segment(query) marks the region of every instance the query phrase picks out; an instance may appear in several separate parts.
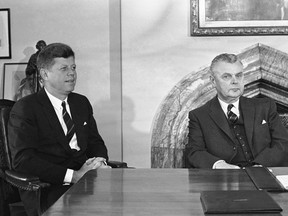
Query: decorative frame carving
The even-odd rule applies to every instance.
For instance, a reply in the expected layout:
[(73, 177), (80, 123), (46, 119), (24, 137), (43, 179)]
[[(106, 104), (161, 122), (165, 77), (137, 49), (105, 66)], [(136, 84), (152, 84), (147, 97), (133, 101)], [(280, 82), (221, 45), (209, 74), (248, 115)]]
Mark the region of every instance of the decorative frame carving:
[[(277, 0), (261, 0), (257, 1), (245, 0), (240, 0), (236, 1), (226, 0), (217, 1), (213, 0), (190, 0), (190, 36), (232, 36), (255, 35), (288, 35), (288, 19), (283, 15), (288, 16), (288, 7), (286, 15), (284, 13), (284, 6), (277, 3)], [(267, 8), (266, 12), (261, 14), (261, 9)], [(274, 4), (273, 11), (271, 8), (271, 4)], [(208, 9), (213, 7), (213, 11)]]

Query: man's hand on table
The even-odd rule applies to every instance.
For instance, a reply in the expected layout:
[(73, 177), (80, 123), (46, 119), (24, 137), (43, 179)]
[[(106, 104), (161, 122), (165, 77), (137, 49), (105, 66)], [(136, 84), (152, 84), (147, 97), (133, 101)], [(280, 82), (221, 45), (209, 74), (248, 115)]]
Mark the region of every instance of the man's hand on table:
[(89, 158), (82, 166), (79, 170), (73, 172), (73, 175), (71, 183), (75, 183), (87, 172), (91, 170), (94, 170), (100, 168), (112, 168), (106, 164), (106, 159), (101, 157), (92, 157), (94, 158)]
[(227, 163), (223, 160), (218, 160), (220, 161), (216, 161), (213, 166), (213, 169), (240, 169), (240, 167), (238, 166)]

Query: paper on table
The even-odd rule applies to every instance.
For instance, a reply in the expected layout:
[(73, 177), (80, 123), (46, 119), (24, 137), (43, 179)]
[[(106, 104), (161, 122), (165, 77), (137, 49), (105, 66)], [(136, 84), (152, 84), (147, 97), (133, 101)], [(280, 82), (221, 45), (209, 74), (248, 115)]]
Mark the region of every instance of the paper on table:
[(276, 175), (277, 180), (284, 186), (284, 188), (288, 189), (288, 175)]

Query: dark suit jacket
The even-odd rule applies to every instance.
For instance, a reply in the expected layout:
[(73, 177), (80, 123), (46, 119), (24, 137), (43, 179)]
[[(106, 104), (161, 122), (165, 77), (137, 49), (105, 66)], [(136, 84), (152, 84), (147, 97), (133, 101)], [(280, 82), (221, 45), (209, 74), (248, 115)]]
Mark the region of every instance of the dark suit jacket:
[[(211, 168), (216, 161), (221, 159), (226, 161), (227, 163), (231, 163), (237, 152), (236, 144), (233, 139), (231, 131), (226, 117), (216, 96), (201, 107), (189, 112), (189, 139), (187, 147), (188, 157), (189, 162), (193, 167), (206, 168)], [(282, 166), (284, 159), (288, 156), (287, 152), (288, 146), (288, 134), (285, 128), (280, 121), (276, 108), (276, 104), (269, 98), (250, 98), (240, 97), (239, 106), (244, 119), (244, 125), (248, 143), (254, 157), (254, 162), (266, 166)]]
[(96, 122), (93, 116), (93, 111), (90, 103), (86, 97), (75, 93), (70, 93), (68, 97), (68, 101), (75, 126), (78, 145), (81, 149), (79, 152), (71, 149), (52, 105), (44, 89), (41, 89), (38, 93), (27, 96), (18, 101), (14, 106), (11, 112), (8, 127), (9, 141), (14, 169), (25, 173), (29, 173), (38, 176), (43, 181), (49, 182), (53, 184), (62, 184), (66, 173), (67, 168), (78, 170), (89, 157), (104, 157), (108, 160), (107, 149), (101, 137), (98, 132)]

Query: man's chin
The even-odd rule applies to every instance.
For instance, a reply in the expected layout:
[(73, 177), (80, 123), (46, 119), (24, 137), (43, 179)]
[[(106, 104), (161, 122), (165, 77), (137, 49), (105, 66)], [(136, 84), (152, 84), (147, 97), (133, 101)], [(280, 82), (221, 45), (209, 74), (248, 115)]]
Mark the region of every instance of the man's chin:
[(240, 90), (237, 90), (230, 92), (230, 96), (233, 97), (240, 97), (243, 93), (244, 92)]
[(67, 85), (66, 84), (65, 89), (68, 91), (73, 91), (75, 87), (75, 83), (71, 83)]
[(228, 95), (227, 99), (228, 98), (231, 100), (235, 101), (239, 99), (242, 94), (238, 94), (240, 93), (236, 94), (232, 94)]
[(64, 91), (68, 94), (74, 91), (74, 87), (72, 88), (68, 88)]

